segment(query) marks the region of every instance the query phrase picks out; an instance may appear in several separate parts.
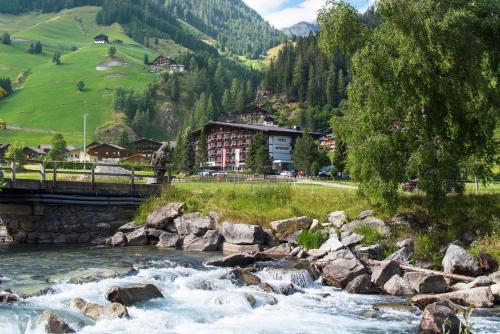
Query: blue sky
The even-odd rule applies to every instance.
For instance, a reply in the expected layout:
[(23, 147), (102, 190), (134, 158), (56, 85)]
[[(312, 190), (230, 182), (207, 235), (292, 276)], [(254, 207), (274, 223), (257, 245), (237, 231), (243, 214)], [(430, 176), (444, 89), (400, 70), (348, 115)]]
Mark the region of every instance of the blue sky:
[[(290, 26), (301, 21), (311, 22), (315, 20), (317, 11), (326, 3), (326, 0), (242, 0), (248, 5), (253, 8), (272, 24), (278, 28), (281, 28)], [(347, 0), (362, 12), (375, 1), (373, 0)]]

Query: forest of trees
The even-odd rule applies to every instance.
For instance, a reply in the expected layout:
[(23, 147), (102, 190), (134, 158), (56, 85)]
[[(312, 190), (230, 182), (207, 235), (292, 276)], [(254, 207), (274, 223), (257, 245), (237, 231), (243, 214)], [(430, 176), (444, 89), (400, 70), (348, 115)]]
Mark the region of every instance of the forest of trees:
[(247, 56), (249, 58), (256, 58), (265, 54), (267, 50), (284, 40), (285, 36), (265, 21), (252, 9), (247, 6), (243, 1), (237, 0), (164, 0), (166, 6), (173, 15), (187, 22), (199, 30), (205, 33), (217, 41), (220, 49), (224, 51), (228, 50), (236, 54)]
[(82, 6), (86, 6), (90, 5), (94, 6), (98, 6), (102, 4), (104, 0), (8, 0), (4, 1), (0, 1), (0, 13), (19, 14), (24, 12), (33, 11), (41, 11), (45, 13), (52, 12), (56, 12), (68, 8), (72, 8)]
[[(142, 136), (151, 132), (152, 127), (158, 126), (156, 121), (158, 117), (157, 102), (167, 100), (178, 107), (191, 111), (185, 114), (179, 115), (179, 129), (189, 127), (194, 129), (211, 120), (216, 120), (225, 115), (229, 115), (243, 111), (255, 100), (255, 89), (262, 79), (262, 73), (248, 69), (223, 57), (213, 57), (209, 55), (197, 54), (188, 54), (177, 58), (178, 63), (186, 64), (188, 73), (171, 75), (165, 72), (157, 83), (149, 86), (142, 92), (119, 88), (114, 91), (114, 109), (123, 112), (127, 117), (128, 124), (138, 135)], [(181, 97), (181, 87), (189, 87), (189, 89), (184, 89), (184, 93)]]

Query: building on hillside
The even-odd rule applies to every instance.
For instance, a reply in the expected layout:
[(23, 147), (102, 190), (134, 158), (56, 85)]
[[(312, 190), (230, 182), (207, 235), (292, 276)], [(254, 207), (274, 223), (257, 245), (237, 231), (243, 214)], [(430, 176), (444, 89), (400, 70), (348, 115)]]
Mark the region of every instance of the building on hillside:
[[(300, 130), (271, 126), (244, 124), (221, 122), (208, 122), (201, 128), (194, 131), (195, 136), (200, 134), (202, 128), (207, 136), (208, 148), (208, 160), (207, 164), (212, 167), (227, 169), (245, 169), (246, 165), (246, 159), (252, 139), (256, 133), (260, 132), (264, 134), (268, 141), (269, 145), (269, 152), (272, 162), (273, 169), (277, 171), (292, 169), (292, 151), (297, 138), (304, 134)], [(309, 133), (314, 138), (319, 140), (320, 134), (316, 133)]]
[(90, 162), (109, 162), (116, 163), (128, 156), (128, 150), (119, 146), (113, 144), (100, 142), (94, 142), (87, 146), (86, 160)]
[(107, 35), (102, 34), (98, 34), (94, 39), (94, 42), (97, 44), (109, 44), (109, 40)]
[(5, 155), (10, 145), (11, 144), (0, 144), (0, 160), (4, 159), (5, 157)]
[(237, 121), (241, 123), (268, 126), (277, 126), (276, 120), (274, 116), (270, 115), (270, 112), (260, 107), (256, 106), (239, 116)]
[(335, 151), (336, 145), (336, 139), (335, 135), (331, 133), (328, 133), (321, 136), (319, 141), (321, 146), (326, 148), (330, 151)]
[(143, 155), (139, 154), (135, 154), (133, 155), (128, 157), (124, 159), (128, 164), (146, 165), (150, 165), (151, 163), (151, 158), (149, 158)]
[(154, 152), (155, 152), (161, 147), (163, 143), (149, 139), (143, 138), (130, 142), (130, 149), (136, 154), (142, 155), (146, 157), (147, 158), (151, 158)]
[(169, 66), (175, 64), (175, 60), (172, 58), (164, 55), (160, 55), (147, 65), (149, 66), (151, 70), (159, 71), (160, 70), (164, 67)]
[(36, 160), (44, 158), (46, 155), (46, 153), (42, 150), (37, 147), (24, 147), (23, 152), (24, 153), (26, 158), (32, 160)]
[(182, 73), (183, 73), (187, 70), (185, 70), (185, 65), (179, 64), (172, 64), (174, 65), (170, 65), (169, 70), (169, 74)]

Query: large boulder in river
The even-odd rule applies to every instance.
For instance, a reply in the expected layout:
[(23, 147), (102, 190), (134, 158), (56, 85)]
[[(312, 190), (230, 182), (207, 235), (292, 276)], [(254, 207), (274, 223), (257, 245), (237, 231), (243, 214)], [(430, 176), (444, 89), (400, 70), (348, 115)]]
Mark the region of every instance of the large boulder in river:
[(414, 292), (407, 281), (400, 276), (398, 275), (394, 275), (384, 284), (383, 289), (385, 292), (391, 295), (412, 295), (415, 293)]
[(374, 260), (382, 260), (384, 256), (384, 250), (383, 246), (379, 244), (374, 244), (376, 245), (365, 246), (361, 245), (357, 245), (354, 250), (357, 256), (366, 261), (371, 259)]
[(209, 230), (215, 229), (215, 224), (212, 218), (208, 216), (205, 216), (198, 212), (193, 213), (189, 213), (175, 219), (174, 221), (176, 229), (178, 234), (183, 235), (194, 234), (198, 236), (202, 236)]
[(324, 284), (340, 288), (345, 288), (347, 284), (358, 276), (367, 274), (365, 267), (363, 265), (349, 249), (344, 248), (336, 251), (317, 261), (317, 263), (322, 269), (322, 276)]
[(386, 260), (391, 260), (396, 261), (400, 263), (409, 263), (413, 257), (414, 245), (413, 239), (409, 238), (404, 240), (397, 242), (396, 246), (400, 247), (397, 251), (387, 257)]
[(190, 234), (184, 237), (182, 246), (184, 250), (191, 251), (214, 251), (218, 250), (222, 239), (220, 233), (214, 230), (209, 230), (201, 237), (199, 237), (194, 234)]
[(178, 234), (166, 232), (164, 232), (159, 236), (159, 240), (156, 246), (160, 248), (175, 248), (180, 244), (180, 240), (181, 238)]
[(372, 269), (372, 273), (371, 277), (372, 283), (380, 287), (384, 287), (387, 281), (395, 275), (400, 275), (401, 271), (399, 263), (395, 261), (383, 261), (377, 266)]
[(80, 298), (76, 298), (70, 301), (70, 307), (76, 309), (81, 313), (87, 317), (95, 321), (100, 320), (112, 320), (112, 319), (128, 317), (129, 316), (126, 307), (121, 304), (117, 303), (113, 303), (106, 307), (104, 307), (98, 304), (87, 302)]
[(127, 241), (123, 232), (117, 232), (111, 237), (110, 242), (110, 244), (114, 247), (122, 247), (126, 245), (127, 243)]
[(291, 245), (288, 243), (284, 243), (279, 245), (268, 249), (264, 251), (265, 254), (279, 256), (289, 256), (292, 250)]
[(263, 247), (259, 244), (243, 245), (238, 244), (234, 244), (227, 242), (223, 242), (222, 247), (222, 251), (226, 253), (257, 253), (261, 251)]
[(347, 223), (348, 223), (348, 218), (347, 214), (343, 211), (336, 211), (329, 214), (328, 214), (326, 223), (322, 225), (326, 226), (330, 226), (333, 225), (334, 227), (339, 228), (343, 225)]
[(226, 242), (233, 244), (264, 244), (266, 240), (266, 234), (263, 230), (261, 226), (257, 225), (237, 224), (226, 222), (221, 225), (220, 231)]
[(297, 217), (281, 220), (276, 221), (272, 221), (270, 224), (278, 239), (285, 242), (287, 237), (301, 230), (308, 230), (313, 222), (313, 219), (306, 216), (301, 217)]
[(477, 276), (481, 274), (481, 270), (478, 259), (473, 256), (461, 247), (453, 244), (450, 244), (447, 249), (444, 257), (442, 261), (443, 269), (445, 273), (451, 273), (472, 276)]
[(368, 274), (362, 274), (364, 275), (357, 276), (346, 285), (345, 290), (349, 292), (349, 293), (360, 294), (366, 294), (373, 293), (374, 291), (372, 287), (372, 285), (370, 277)]
[(423, 310), (428, 304), (445, 300), (448, 300), (456, 304), (463, 306), (480, 307), (478, 308), (490, 307), (494, 305), (494, 296), (490, 288), (491, 287), (480, 287), (472, 289), (457, 291), (439, 294), (427, 294), (414, 296), (409, 302)]
[(122, 232), (125, 234), (129, 233), (138, 229), (142, 227), (138, 225), (137, 226), (133, 220), (132, 222), (130, 222), (121, 226), (118, 228), (118, 232)]
[(344, 225), (340, 228), (340, 232), (347, 234), (353, 233), (357, 229), (363, 227), (371, 228), (371, 229), (375, 230), (381, 234), (385, 236), (390, 235), (390, 230), (389, 226), (385, 224), (383, 220), (370, 216), (360, 220), (356, 220)]
[(142, 285), (124, 287), (114, 287), (110, 288), (107, 292), (106, 299), (112, 302), (117, 303), (128, 306), (137, 303), (157, 298), (163, 298), (163, 295), (159, 289), (154, 285), (150, 284)]
[(181, 215), (183, 210), (185, 209), (185, 203), (170, 203), (155, 210), (147, 217), (146, 222), (146, 226), (150, 227), (163, 230), (167, 230), (171, 232), (176, 232), (173, 223), (174, 219)]
[(446, 292), (448, 288), (447, 283), (444, 276), (427, 273), (417, 272), (408, 272), (404, 274), (404, 279), (406, 280), (413, 290), (420, 294), (437, 293), (442, 293)]
[(15, 302), (19, 301), (19, 297), (15, 294), (9, 291), (0, 291), (0, 301), (1, 303), (10, 302)]
[(46, 333), (57, 334), (71, 333), (75, 333), (75, 330), (71, 328), (68, 324), (49, 311), (45, 311), (39, 318), (37, 322), (39, 325), (43, 325), (44, 329)]
[(243, 269), (239, 268), (235, 268), (220, 278), (225, 279), (230, 279), (235, 285), (239, 286), (250, 285), (254, 285), (258, 286), (261, 282), (260, 278), (252, 273), (253, 270), (254, 272), (254, 268), (247, 268)]
[(130, 246), (143, 246), (148, 244), (149, 242), (147, 233), (145, 229), (141, 228), (127, 234), (126, 233), (127, 245)]
[(457, 334), (461, 333), (461, 329), (465, 328), (453, 311), (453, 310), (448, 307), (446, 303), (439, 302), (428, 305), (425, 309), (422, 315), (418, 330), (418, 334), (441, 334), (445, 333), (450, 334)]
[(271, 259), (269, 256), (263, 253), (252, 254), (244, 253), (237, 253), (239, 254), (234, 254), (213, 260), (207, 261), (205, 265), (209, 265), (223, 267), (237, 267), (235, 266), (244, 267), (253, 264), (258, 261), (267, 261)]

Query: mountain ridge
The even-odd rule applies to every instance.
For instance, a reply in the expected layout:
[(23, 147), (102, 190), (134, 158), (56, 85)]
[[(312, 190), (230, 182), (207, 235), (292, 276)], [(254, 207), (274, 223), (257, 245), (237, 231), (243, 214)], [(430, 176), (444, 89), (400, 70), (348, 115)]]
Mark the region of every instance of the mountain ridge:
[(289, 27), (284, 28), (280, 29), (286, 36), (291, 37), (295, 36), (300, 37), (306, 37), (310, 34), (317, 35), (315, 34), (319, 33), (320, 29), (319, 25), (315, 22), (309, 22), (301, 21)]

